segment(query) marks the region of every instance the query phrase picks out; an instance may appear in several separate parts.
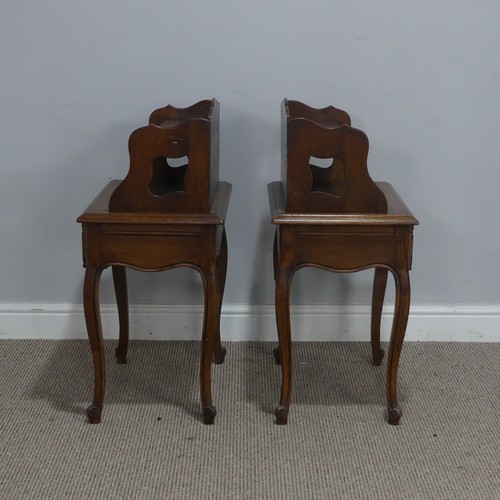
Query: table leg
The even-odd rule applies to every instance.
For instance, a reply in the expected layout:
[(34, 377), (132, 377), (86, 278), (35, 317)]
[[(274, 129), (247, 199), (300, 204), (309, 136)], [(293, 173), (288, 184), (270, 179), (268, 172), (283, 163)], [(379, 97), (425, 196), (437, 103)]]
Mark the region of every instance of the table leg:
[(277, 271), (278, 271), (279, 259), (278, 238), (278, 229), (276, 229), (273, 244), (273, 264), (274, 278), (276, 281)]
[(215, 262), (206, 269), (201, 269), (202, 276), (205, 290), (204, 314), (201, 355), (200, 378), (200, 387), (203, 418), (203, 422), (208, 425), (213, 424), (216, 414), (216, 408), (212, 405), (211, 388), (211, 363), (213, 351), (213, 340), (214, 332), (218, 331), (220, 314), (220, 295), (218, 283), (218, 274)]
[(223, 297), (225, 287), (227, 268), (227, 240), (225, 231), (223, 228), (221, 247), (217, 260), (217, 268), (219, 292), (219, 302), (217, 327), (213, 334), (213, 346), (214, 362), (221, 365), (224, 361), (226, 353), (226, 349), (221, 345), (220, 330), (220, 319)]
[(397, 371), (408, 319), (410, 304), (410, 291), (409, 274), (407, 268), (403, 268), (398, 270), (393, 271), (396, 287), (396, 297), (395, 310), (388, 356), (387, 369), (386, 390), (388, 410), (388, 422), (392, 425), (397, 425), (402, 415), (401, 409), (399, 408), (397, 400)]
[[(278, 239), (278, 228), (276, 228), (273, 244), (273, 264), (274, 280), (276, 281), (277, 274), (279, 263)], [(281, 360), (279, 346), (273, 349), (273, 354), (277, 365), (281, 365)]]
[(381, 364), (384, 353), (380, 346), (380, 331), (382, 311), (387, 281), (388, 272), (388, 268), (376, 268), (375, 270), (373, 287), (372, 300), (371, 325), (371, 338), (372, 360), (373, 365), (378, 366)]
[(87, 414), (91, 424), (100, 423), (101, 419), (105, 388), (105, 365), (104, 350), (99, 305), (99, 283), (102, 269), (87, 265), (84, 282), (84, 310), (87, 329), (90, 344), (92, 352), (95, 379), (94, 390), (93, 404), (87, 408)]
[(119, 341), (118, 346), (115, 351), (118, 363), (122, 364), (126, 363), (128, 345), (129, 333), (128, 300), (126, 268), (122, 266), (112, 266), (112, 273), (115, 292), (117, 302), (119, 321)]
[(291, 330), (290, 319), (290, 293), (293, 274), (291, 268), (279, 268), (276, 279), (276, 296), (275, 301), (277, 326), (279, 342), (278, 352), (275, 355), (276, 361), (281, 364), (282, 372), (282, 385), (280, 403), (275, 411), (276, 423), (280, 425), (287, 425), (287, 420), (291, 396), (292, 376)]

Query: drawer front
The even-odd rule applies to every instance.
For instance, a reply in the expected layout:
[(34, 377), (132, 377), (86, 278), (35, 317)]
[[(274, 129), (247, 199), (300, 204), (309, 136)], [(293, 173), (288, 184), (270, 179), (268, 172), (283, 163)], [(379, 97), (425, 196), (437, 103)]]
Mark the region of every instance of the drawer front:
[(394, 234), (389, 233), (382, 233), (342, 232), (333, 234), (326, 232), (310, 232), (304, 233), (299, 230), (295, 233), (294, 252), (294, 261), (296, 265), (305, 264), (313, 264), (326, 267), (340, 271), (349, 271), (381, 265), (393, 266), (395, 259), (396, 238)]
[(201, 233), (191, 233), (181, 232), (169, 234), (140, 234), (142, 235), (116, 234), (110, 235), (102, 234), (101, 239), (100, 258), (107, 263), (118, 263), (145, 270), (158, 270), (182, 264), (188, 264), (199, 265), (201, 254)]

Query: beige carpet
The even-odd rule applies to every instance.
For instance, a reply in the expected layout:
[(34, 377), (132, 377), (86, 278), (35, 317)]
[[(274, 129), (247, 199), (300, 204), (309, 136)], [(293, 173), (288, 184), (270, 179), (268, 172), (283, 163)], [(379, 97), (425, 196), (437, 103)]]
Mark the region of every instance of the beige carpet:
[(91, 351), (86, 341), (23, 341), (5, 340), (0, 342), (0, 498), (11, 499), (92, 498), (183, 499), (306, 499), (368, 498), (411, 499), (500, 499), (500, 344), (405, 343), (400, 369), (399, 394), (403, 415), (399, 428), (385, 422), (384, 367), (371, 367), (368, 343), (295, 343), (295, 384), (288, 426), (275, 426), (272, 411), (279, 398), (280, 369), (274, 364), (271, 343), (227, 343), (226, 364), (213, 367), (213, 393), (218, 412), (214, 426), (202, 425), (198, 397), (198, 342), (131, 342), (128, 365), (117, 365), (112, 355), (115, 342), (107, 342), (108, 382), (102, 424), (88, 425), (84, 412), (92, 397)]

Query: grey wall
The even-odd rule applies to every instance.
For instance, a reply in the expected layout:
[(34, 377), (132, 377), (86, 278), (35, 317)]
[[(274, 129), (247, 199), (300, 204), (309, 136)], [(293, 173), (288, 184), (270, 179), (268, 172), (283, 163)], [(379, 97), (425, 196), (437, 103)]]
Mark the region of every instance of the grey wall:
[[(335, 0), (292, 1), (288, 0), (137, 1), (121, 0), (70, 2), (65, 0), (25, 1), (3, 0), (0, 10), (0, 235), (0, 302), (81, 303), (82, 279), (80, 229), (74, 220), (109, 178), (122, 178), (128, 170), (127, 139), (132, 130), (146, 123), (150, 110), (170, 103), (184, 107), (204, 98), (216, 97), (221, 103), (221, 178), (234, 184), (227, 225), (230, 251), (226, 303), (272, 304), (273, 298), (271, 263), (272, 228), (269, 223), (266, 183), (279, 178), (280, 101), (287, 96), (321, 108), (331, 103), (350, 112), (354, 125), (366, 131), (371, 143), (369, 166), (373, 179), (390, 181), (420, 220), (414, 239), (413, 302), (420, 304), (499, 304), (499, 202), (500, 60), (498, 56), (500, 5), (496, 0), (483, 1)], [(302, 270), (294, 282), (295, 303), (369, 303), (371, 273), (341, 277), (314, 270)], [(161, 275), (131, 274), (131, 301), (141, 303), (202, 303), (200, 280), (192, 270), (177, 270)], [(103, 301), (113, 301), (109, 276), (103, 276)]]

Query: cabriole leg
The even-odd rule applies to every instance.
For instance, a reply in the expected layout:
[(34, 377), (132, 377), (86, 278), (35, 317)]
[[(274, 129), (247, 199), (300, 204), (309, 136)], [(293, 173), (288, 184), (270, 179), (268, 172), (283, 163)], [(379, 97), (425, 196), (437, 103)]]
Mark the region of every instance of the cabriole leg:
[(93, 404), (87, 408), (87, 413), (90, 423), (95, 424), (100, 422), (101, 418), (105, 388), (105, 364), (104, 351), (99, 304), (99, 282), (102, 269), (91, 266), (87, 266), (84, 283), (84, 310), (88, 336), (92, 352), (95, 378)]
[(118, 346), (115, 351), (118, 363), (122, 364), (126, 363), (128, 345), (129, 333), (128, 300), (126, 268), (122, 266), (112, 266), (112, 274), (118, 310), (119, 322), (119, 341)]
[(277, 271), (278, 271), (279, 259), (278, 238), (278, 233), (279, 229), (277, 227), (275, 234), (273, 244), (273, 264), (274, 278), (276, 281)]
[(397, 371), (408, 319), (410, 304), (410, 291), (409, 274), (407, 269), (393, 271), (396, 285), (396, 295), (395, 312), (393, 321), (387, 366), (386, 392), (387, 396), (388, 414), (388, 422), (392, 425), (398, 425), (402, 413), (397, 401)]
[(213, 424), (216, 414), (216, 408), (212, 405), (211, 388), (211, 362), (213, 351), (213, 340), (214, 332), (218, 331), (219, 327), (220, 307), (220, 298), (218, 282), (218, 275), (215, 263), (206, 270), (202, 270), (205, 293), (204, 315), (202, 341), (200, 373), (200, 387), (203, 418), (203, 422), (208, 425)]
[(224, 361), (226, 353), (226, 349), (221, 345), (220, 330), (220, 319), (223, 297), (225, 287), (227, 267), (227, 258), (228, 254), (226, 233), (223, 227), (221, 246), (219, 254), (217, 258), (217, 268), (219, 291), (219, 304), (218, 313), (217, 328), (214, 332), (213, 337), (213, 346), (214, 362), (221, 365)]
[(388, 268), (375, 268), (372, 298), (371, 327), (371, 338), (372, 360), (373, 365), (378, 366), (381, 364), (384, 353), (380, 345), (380, 332), (382, 312), (387, 281), (388, 272)]
[[(279, 263), (278, 235), (279, 228), (276, 228), (273, 244), (273, 266), (274, 280), (276, 281)], [(279, 346), (273, 349), (273, 354), (277, 365), (281, 365), (280, 351)]]
[(278, 350), (274, 352), (277, 363), (281, 364), (282, 372), (282, 385), (280, 403), (275, 411), (276, 423), (280, 425), (287, 425), (287, 420), (291, 396), (292, 376), (291, 330), (290, 319), (290, 292), (293, 273), (290, 268), (279, 268), (276, 279), (276, 295), (275, 299), (276, 315), (279, 344)]

